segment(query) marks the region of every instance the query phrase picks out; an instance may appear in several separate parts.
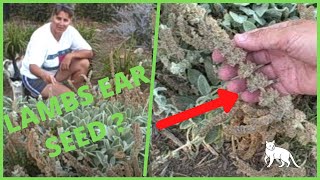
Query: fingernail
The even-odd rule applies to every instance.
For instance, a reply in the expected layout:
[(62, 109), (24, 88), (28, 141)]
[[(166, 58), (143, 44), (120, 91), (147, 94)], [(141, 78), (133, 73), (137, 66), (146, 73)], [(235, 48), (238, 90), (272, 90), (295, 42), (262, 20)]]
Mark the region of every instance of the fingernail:
[(245, 42), (246, 41), (248, 36), (246, 35), (248, 34), (236, 34), (235, 37), (236, 41), (239, 42)]

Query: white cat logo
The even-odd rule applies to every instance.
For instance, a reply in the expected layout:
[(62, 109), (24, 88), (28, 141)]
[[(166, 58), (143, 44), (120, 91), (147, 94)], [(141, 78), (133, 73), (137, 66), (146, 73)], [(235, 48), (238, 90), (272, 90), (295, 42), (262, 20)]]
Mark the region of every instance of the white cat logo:
[[(289, 151), (283, 148), (277, 147), (275, 147), (275, 141), (270, 142), (266, 141), (266, 155), (264, 159), (266, 164), (267, 164), (269, 165), (266, 167), (270, 167), (272, 164), (274, 160), (278, 160), (276, 161), (282, 164), (278, 167), (283, 167), (287, 162), (287, 166), (285, 167), (289, 167), (290, 163), (289, 158), (291, 159), (293, 163), (296, 167), (300, 168), (301, 167), (297, 165), (293, 158), (293, 157)], [(267, 159), (270, 158), (270, 160), (269, 164), (268, 164)]]

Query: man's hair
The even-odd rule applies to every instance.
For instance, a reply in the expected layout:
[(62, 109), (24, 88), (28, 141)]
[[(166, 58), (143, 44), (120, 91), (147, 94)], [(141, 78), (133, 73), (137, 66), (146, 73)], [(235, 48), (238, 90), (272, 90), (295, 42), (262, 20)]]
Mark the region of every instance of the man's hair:
[(53, 10), (52, 15), (53, 17), (53, 15), (57, 15), (62, 11), (68, 14), (70, 18), (72, 18), (74, 14), (74, 9), (71, 5), (67, 4), (56, 4)]

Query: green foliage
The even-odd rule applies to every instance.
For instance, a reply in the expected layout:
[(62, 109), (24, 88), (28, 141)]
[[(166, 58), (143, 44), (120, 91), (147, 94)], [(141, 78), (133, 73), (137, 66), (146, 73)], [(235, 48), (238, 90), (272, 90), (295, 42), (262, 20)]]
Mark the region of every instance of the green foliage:
[(129, 5), (124, 7), (118, 10), (116, 14), (116, 19), (118, 22), (116, 26), (111, 28), (113, 29), (112, 30), (118, 33), (122, 36), (126, 37), (130, 37), (132, 36), (136, 37), (137, 45), (142, 45), (146, 47), (147, 48), (151, 49), (152, 45), (153, 32), (152, 30), (153, 26), (152, 21), (152, 17), (155, 13), (154, 9), (154, 5), (150, 4), (131, 4)]
[(105, 75), (110, 77), (114, 76), (115, 73), (120, 72), (124, 72), (125, 75), (130, 74), (130, 68), (131, 68), (139, 64), (140, 61), (142, 60), (140, 56), (135, 53), (134, 52), (134, 48), (136, 47), (136, 43), (135, 38), (128, 38), (128, 39), (121, 43), (119, 47), (114, 48), (109, 55), (105, 56), (103, 59), (104, 64), (104, 68), (102, 72), (104, 76)]
[(89, 19), (93, 21), (100, 22), (108, 22), (112, 21), (115, 16), (116, 12), (120, 7), (126, 5), (124, 4), (114, 4), (106, 3), (102, 4), (94, 3), (87, 4), (83, 3), (80, 3), (76, 5), (75, 10), (75, 15), (80, 18), (85, 18)]
[(11, 3), (10, 6), (10, 18), (13, 17), (17, 16), (22, 19), (30, 21), (43, 22), (41, 23), (48, 21), (50, 18), (54, 5), (55, 4), (47, 3)]
[(99, 45), (101, 41), (101, 40), (98, 36), (98, 29), (96, 26), (96, 24), (88, 22), (82, 19), (83, 20), (77, 20), (75, 24), (74, 25), (75, 27), (86, 41), (88, 42), (93, 49), (94, 51), (98, 51), (100, 47)]
[[(234, 33), (240, 33), (261, 27), (267, 26), (284, 21), (291, 19), (299, 19), (299, 13), (297, 9), (297, 3), (235, 3), (231, 4), (217, 3), (212, 4), (202, 4), (201, 6), (205, 8), (207, 12), (211, 14), (216, 18), (221, 20), (221, 25), (226, 29)], [(316, 5), (317, 4), (305, 4), (305, 6)]]
[(33, 32), (35, 31), (36, 27), (31, 25), (27, 25), (23, 22), (11, 21), (13, 22), (8, 22), (4, 24), (4, 57), (11, 59), (15, 59), (16, 55), (20, 55), (19, 56), (23, 55), (26, 49), (29, 40)]
[[(91, 4), (84, 3), (75, 4), (75, 18), (83, 19), (84, 18), (94, 21), (99, 22), (108, 22), (112, 21), (116, 14), (116, 12), (119, 8), (124, 6), (125, 4), (95, 3), (89, 3)], [(18, 17), (25, 20), (32, 21), (41, 22), (43, 23), (49, 20), (53, 10), (55, 4), (49, 3), (10, 3), (10, 18), (14, 17)]]

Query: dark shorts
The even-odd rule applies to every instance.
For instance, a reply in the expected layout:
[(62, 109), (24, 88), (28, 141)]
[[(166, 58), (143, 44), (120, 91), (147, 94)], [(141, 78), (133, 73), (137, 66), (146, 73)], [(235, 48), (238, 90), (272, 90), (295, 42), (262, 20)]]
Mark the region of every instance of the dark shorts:
[(22, 80), (23, 84), (27, 90), (31, 93), (31, 96), (36, 97), (38, 97), (46, 86), (47, 84), (46, 82), (41, 79), (31, 79), (25, 76), (22, 76)]

